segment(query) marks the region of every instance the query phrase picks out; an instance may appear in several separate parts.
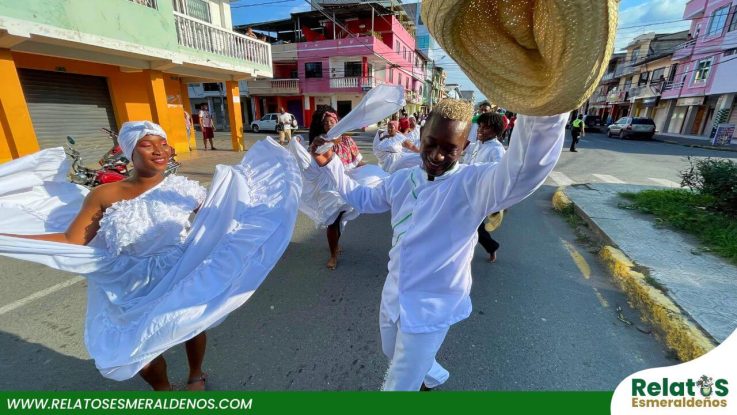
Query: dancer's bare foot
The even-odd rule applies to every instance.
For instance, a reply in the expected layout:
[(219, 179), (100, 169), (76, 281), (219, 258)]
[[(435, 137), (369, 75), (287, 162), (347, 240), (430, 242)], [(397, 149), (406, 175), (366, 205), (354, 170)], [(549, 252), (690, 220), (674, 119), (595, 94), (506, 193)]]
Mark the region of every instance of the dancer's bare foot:
[(328, 269), (333, 270), (335, 270), (337, 266), (337, 257), (331, 257), (328, 261), (326, 265)]
[(496, 256), (496, 252), (492, 253), (489, 256), (488, 262), (491, 263), (492, 263), (496, 262), (497, 258)]
[(206, 391), (206, 386), (207, 374), (204, 373), (199, 376), (190, 378), (187, 383), (186, 388), (189, 391)]

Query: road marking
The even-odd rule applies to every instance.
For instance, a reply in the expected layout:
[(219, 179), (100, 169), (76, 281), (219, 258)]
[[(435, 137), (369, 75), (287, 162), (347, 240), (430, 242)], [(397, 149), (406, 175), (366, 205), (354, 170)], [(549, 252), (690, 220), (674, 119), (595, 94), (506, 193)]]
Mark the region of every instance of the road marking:
[(80, 276), (76, 276), (64, 282), (34, 293), (26, 297), (4, 306), (0, 308), (0, 316), (8, 313), (26, 305), (34, 301), (47, 296), (53, 293), (78, 283), (84, 280), (84, 278)]
[(613, 176), (604, 174), (592, 174), (594, 177), (606, 183), (619, 184), (624, 184), (625, 182)]
[(564, 246), (568, 251), (574, 262), (585, 279), (590, 279), (591, 273), (591, 269), (585, 259), (571, 244), (564, 240), (561, 240)]
[(680, 184), (670, 180), (665, 179), (653, 178), (649, 178), (647, 179), (663, 186), (668, 187), (680, 188), (681, 186)]
[(561, 186), (568, 186), (574, 184), (575, 182), (567, 176), (560, 172), (554, 171), (549, 174), (549, 177), (556, 185)]
[(594, 287), (593, 289), (597, 298), (602, 306), (606, 308), (610, 307), (608, 302), (599, 291), (598, 289)]

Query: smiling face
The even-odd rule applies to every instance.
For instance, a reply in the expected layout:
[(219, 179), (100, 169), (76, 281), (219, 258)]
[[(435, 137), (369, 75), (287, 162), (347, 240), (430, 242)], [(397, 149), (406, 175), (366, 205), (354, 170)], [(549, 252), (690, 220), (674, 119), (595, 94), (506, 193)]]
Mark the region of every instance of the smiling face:
[(154, 135), (146, 135), (138, 141), (133, 151), (132, 158), (132, 162), (136, 171), (142, 174), (163, 173), (166, 169), (171, 153), (171, 149), (168, 144), (166, 139), (162, 137)]
[(469, 143), (467, 138), (471, 123), (468, 121), (453, 120), (436, 115), (431, 115), (427, 120), (425, 125), (421, 131), (421, 151), (420, 153), (424, 170), (431, 176), (440, 176), (452, 168), (456, 162), (460, 159), (463, 151)]
[(323, 132), (326, 133), (337, 123), (336, 119), (332, 117), (325, 117), (323, 120)]
[(397, 130), (395, 124), (393, 123), (389, 123), (387, 126), (387, 135), (391, 137), (392, 137), (396, 134)]

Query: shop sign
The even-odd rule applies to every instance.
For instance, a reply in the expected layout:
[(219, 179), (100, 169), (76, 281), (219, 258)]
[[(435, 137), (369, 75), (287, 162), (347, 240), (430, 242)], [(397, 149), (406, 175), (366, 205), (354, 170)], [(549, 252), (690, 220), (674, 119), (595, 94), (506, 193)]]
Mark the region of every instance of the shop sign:
[(703, 104), (704, 102), (704, 96), (700, 96), (696, 97), (679, 98), (676, 103), (676, 106), (698, 106)]
[(718, 125), (715, 133), (712, 139), (712, 144), (716, 146), (725, 145), (731, 144), (732, 139), (734, 135), (735, 129), (735, 124), (724, 123)]

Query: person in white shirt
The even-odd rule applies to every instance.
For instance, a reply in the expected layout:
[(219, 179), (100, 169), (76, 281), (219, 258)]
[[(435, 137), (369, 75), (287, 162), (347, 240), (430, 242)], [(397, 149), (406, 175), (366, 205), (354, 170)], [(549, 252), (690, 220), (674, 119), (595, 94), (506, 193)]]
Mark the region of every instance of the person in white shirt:
[[(463, 160), (465, 164), (497, 163), (501, 160), (506, 151), (504, 147), (498, 139), (500, 135), (504, 130), (504, 120), (501, 114), (490, 112), (485, 112), (479, 116), (476, 123), (478, 126), (478, 134), (477, 141), (468, 147)], [(497, 241), (493, 239), (485, 227), (485, 223), (482, 223), (477, 230), (479, 242), (489, 255), (489, 262), (496, 262), (496, 253), (500, 245)]]
[(278, 117), (278, 122), (277, 131), (279, 132), (279, 136), (280, 144), (284, 144), (288, 143), (291, 139), (291, 132), (293, 128), (293, 124), (295, 120), (294, 116), (286, 111), (282, 106), (280, 109), (280, 114)]
[(380, 167), (385, 171), (390, 173), (403, 168), (416, 166), (420, 164), (419, 149), (412, 143), (410, 139), (398, 131), (398, 121), (389, 121), (386, 132), (379, 130), (374, 138), (373, 145), (373, 151), (379, 162)]
[(479, 106), (478, 112), (472, 119), (472, 125), (469, 134), (468, 139), (471, 144), (475, 143), (477, 139), (478, 133), (478, 125), (477, 121), (479, 116), (485, 113), (492, 112), (492, 105), (487, 101), (483, 101)]
[(409, 116), (409, 131), (405, 134), (410, 140), (416, 149), (420, 149), (420, 127), (418, 126), (417, 119), (413, 116)]
[(202, 132), (204, 145), (204, 149), (207, 150), (207, 144), (209, 139), (211, 150), (217, 150), (214, 146), (213, 142), (215, 125), (214, 120), (212, 116), (208, 110), (208, 104), (202, 104), (198, 115), (199, 117), (199, 122)]
[(329, 151), (321, 155), (314, 152), (325, 140), (313, 141), (312, 154), (316, 161), (334, 182), (337, 191), (355, 208), (363, 213), (382, 213), (390, 210), (393, 233), (388, 266), (389, 272), (383, 289), (380, 310), (380, 328), (383, 351), (391, 361), (382, 389), (415, 391), (438, 386), (448, 379), (449, 373), (434, 359), (450, 327), (471, 314), (471, 261), (477, 238), (477, 227), (490, 212), (497, 212), (523, 200), (537, 189), (552, 170), (559, 158), (564, 137), (566, 114), (553, 116), (520, 116), (511, 148), (499, 163), (464, 165), (458, 163), (467, 144), (472, 114), (471, 104), (457, 100), (443, 100), (432, 111), (422, 132), (421, 165), (397, 171), (373, 188), (359, 185), (345, 174), (342, 163)]

